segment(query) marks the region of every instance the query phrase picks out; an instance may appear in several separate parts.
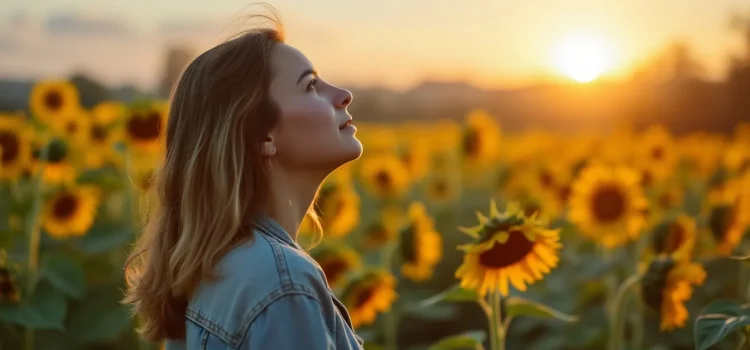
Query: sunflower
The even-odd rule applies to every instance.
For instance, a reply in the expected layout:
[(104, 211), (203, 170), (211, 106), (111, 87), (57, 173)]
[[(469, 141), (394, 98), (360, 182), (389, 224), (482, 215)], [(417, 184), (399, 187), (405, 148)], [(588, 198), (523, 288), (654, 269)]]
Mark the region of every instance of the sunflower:
[(399, 234), (398, 230), (401, 223), (403, 215), (400, 209), (395, 206), (390, 205), (382, 209), (379, 216), (378, 216), (367, 225), (365, 226), (363, 234), (363, 246), (367, 249), (375, 249), (395, 240)]
[(80, 109), (80, 105), (78, 92), (75, 86), (69, 82), (65, 81), (50, 80), (37, 83), (32, 89), (30, 99), (30, 107), (33, 114), (52, 128), (60, 128), (65, 120)]
[(571, 166), (565, 162), (559, 161), (550, 161), (532, 167), (531, 176), (525, 171), (522, 178), (524, 188), (524, 192), (529, 198), (533, 198), (538, 206), (539, 211), (543, 214), (550, 217), (555, 217), (561, 214), (565, 207), (570, 192)]
[(77, 175), (77, 171), (73, 157), (76, 152), (72, 144), (62, 139), (56, 138), (48, 144), (46, 160), (41, 160), (42, 152), (42, 147), (35, 147), (32, 153), (33, 168), (31, 172), (35, 173), (42, 171), (43, 182), (51, 184), (66, 184), (74, 182)]
[(643, 212), (648, 208), (648, 203), (639, 185), (639, 175), (631, 169), (622, 167), (617, 168), (595, 165), (583, 170), (579, 177), (572, 185), (572, 191), (569, 203), (570, 209), (569, 219), (578, 226), (583, 234), (598, 241), (606, 247), (611, 248), (622, 244), (638, 237), (646, 222)]
[(651, 240), (651, 249), (653, 253), (658, 255), (665, 254), (670, 255), (680, 251), (687, 256), (691, 256), (696, 242), (696, 224), (694, 219), (683, 213), (675, 217), (665, 219), (654, 228)]
[(520, 291), (525, 291), (528, 285), (540, 280), (558, 264), (558, 251), (562, 246), (559, 240), (559, 230), (549, 229), (546, 222), (535, 217), (527, 217), (517, 203), (508, 204), (505, 213), (499, 213), (493, 199), (490, 208), (490, 218), (478, 213), (479, 226), (460, 229), (472, 237), (477, 241), (458, 247), (466, 253), (462, 264), (455, 273), (460, 280), (461, 287), (476, 290), (482, 297), (489, 291), (499, 291), (504, 297), (509, 294), (509, 282)]
[(452, 202), (460, 195), (460, 186), (455, 179), (442, 170), (441, 172), (437, 172), (428, 177), (424, 184), (424, 190), (426, 198), (428, 199), (430, 203), (439, 204), (444, 204)]
[(125, 113), (125, 106), (122, 102), (116, 101), (105, 101), (98, 104), (92, 108), (93, 120), (97, 123), (101, 125), (110, 125), (117, 121), (123, 117)]
[(461, 143), (461, 149), (463, 156), (467, 163), (474, 165), (483, 164), (494, 159), (499, 152), (501, 131), (496, 121), (484, 111), (476, 110), (469, 113), (466, 117), (466, 122)]
[(366, 188), (374, 195), (380, 197), (399, 197), (408, 189), (409, 183), (408, 171), (401, 160), (393, 154), (389, 153), (368, 157), (362, 161), (361, 175)]
[(164, 103), (159, 103), (155, 102), (143, 107), (135, 107), (126, 113), (124, 127), (124, 137), (127, 144), (135, 150), (150, 153), (157, 152), (163, 148), (162, 142), (168, 115), (168, 106)]
[(89, 230), (95, 218), (99, 201), (99, 192), (96, 188), (89, 186), (81, 186), (79, 187), (72, 187), (62, 190), (46, 201), (44, 208), (42, 220), (43, 226), (50, 236), (60, 239), (75, 236), (82, 236)]
[(669, 331), (675, 328), (684, 326), (688, 318), (688, 310), (683, 304), (692, 297), (692, 286), (702, 285), (706, 277), (706, 272), (700, 264), (690, 262), (690, 260), (673, 256), (663, 256), (651, 261), (641, 281), (643, 298), (646, 305), (660, 313), (660, 331)]
[(743, 141), (737, 140), (727, 146), (723, 154), (722, 163), (726, 169), (734, 173), (741, 173), (749, 169), (750, 169), (750, 144), (745, 140)]
[(673, 174), (673, 171), (679, 159), (675, 143), (673, 137), (667, 129), (661, 126), (652, 126), (642, 134), (640, 140), (636, 145), (636, 150), (635, 165), (649, 175), (647, 178), (652, 181), (660, 182), (666, 179)]
[(708, 216), (708, 227), (716, 245), (716, 252), (723, 257), (732, 254), (741, 241), (745, 226), (742, 219), (742, 214), (740, 210), (739, 201), (732, 203), (724, 203), (715, 205), (710, 208)]
[(31, 154), (31, 150), (25, 126), (23, 119), (13, 116), (0, 114), (0, 180), (12, 179), (20, 176), (25, 167), (29, 162)]
[(418, 180), (423, 178), (429, 169), (430, 164), (431, 154), (428, 142), (424, 139), (415, 137), (400, 148), (399, 155), (408, 172), (410, 178), (414, 180)]
[(345, 276), (350, 272), (358, 268), (362, 265), (361, 260), (357, 252), (346, 244), (340, 243), (333, 243), (327, 242), (318, 246), (311, 252), (311, 256), (317, 261), (323, 271), (330, 286), (334, 288), (340, 286)]
[(391, 305), (397, 297), (395, 290), (396, 280), (391, 274), (383, 270), (369, 270), (364, 272), (360, 275), (352, 279), (342, 292), (342, 298), (347, 309), (350, 313), (352, 324), (355, 328), (365, 325), (372, 324), (375, 320), (378, 313), (388, 311)]
[(418, 202), (415, 202), (410, 205), (408, 212), (408, 220), (401, 230), (400, 235), (400, 251), (402, 255), (403, 263), (401, 271), (402, 275), (417, 283), (428, 279), (432, 276), (434, 267), (440, 260), (442, 256), (442, 239), (439, 233), (435, 229), (433, 220), (428, 214), (423, 204)]
[(315, 209), (322, 222), (324, 232), (333, 237), (340, 237), (349, 233), (356, 226), (359, 221), (359, 211), (360, 200), (358, 194), (350, 183), (336, 182), (330, 182), (323, 185), (319, 193), (316, 203)]
[(118, 154), (114, 147), (119, 140), (119, 135), (113, 125), (108, 125), (102, 124), (93, 119), (86, 130), (86, 143), (91, 149), (83, 155), (85, 163), (88, 168), (97, 169), (107, 165), (115, 165), (117, 162)]

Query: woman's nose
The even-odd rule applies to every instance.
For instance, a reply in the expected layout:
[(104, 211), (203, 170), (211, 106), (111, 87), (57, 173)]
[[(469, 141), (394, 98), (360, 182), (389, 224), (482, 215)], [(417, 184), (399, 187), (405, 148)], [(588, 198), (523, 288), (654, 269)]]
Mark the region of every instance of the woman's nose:
[(336, 96), (334, 103), (336, 108), (341, 109), (343, 109), (347, 107), (351, 104), (353, 97), (351, 92), (345, 89), (337, 89), (339, 90)]

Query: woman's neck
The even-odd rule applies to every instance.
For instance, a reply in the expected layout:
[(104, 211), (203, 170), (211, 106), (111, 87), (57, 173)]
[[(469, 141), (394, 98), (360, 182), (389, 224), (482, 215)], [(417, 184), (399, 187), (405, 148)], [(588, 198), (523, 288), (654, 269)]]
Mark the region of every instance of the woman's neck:
[(281, 227), (290, 235), (293, 240), (296, 240), (297, 231), (306, 213), (313, 201), (319, 187), (326, 175), (307, 173), (297, 171), (293, 172), (287, 171), (276, 164), (270, 171), (270, 196), (268, 206), (266, 211), (269, 216), (278, 222)]

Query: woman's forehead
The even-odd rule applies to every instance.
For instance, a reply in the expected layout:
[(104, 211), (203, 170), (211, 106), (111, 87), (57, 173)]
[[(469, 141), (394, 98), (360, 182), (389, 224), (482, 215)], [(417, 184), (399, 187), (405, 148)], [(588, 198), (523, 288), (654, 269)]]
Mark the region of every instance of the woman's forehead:
[(312, 69), (313, 65), (303, 53), (293, 47), (283, 43), (278, 43), (273, 49), (271, 53), (271, 60), (272, 70), (274, 77), (291, 77), (296, 80), (291, 83), (295, 83), (300, 73), (307, 69)]

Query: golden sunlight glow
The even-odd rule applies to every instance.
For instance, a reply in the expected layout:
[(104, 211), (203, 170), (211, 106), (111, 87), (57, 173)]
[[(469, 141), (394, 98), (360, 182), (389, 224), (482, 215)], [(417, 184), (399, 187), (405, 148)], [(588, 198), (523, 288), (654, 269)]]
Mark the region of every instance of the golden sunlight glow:
[(589, 35), (574, 35), (566, 38), (560, 41), (556, 46), (553, 54), (554, 64), (557, 69), (562, 73), (576, 81), (582, 83), (590, 82), (599, 77), (602, 73), (611, 68), (612, 60), (612, 56), (611, 49), (608, 43), (600, 37)]

